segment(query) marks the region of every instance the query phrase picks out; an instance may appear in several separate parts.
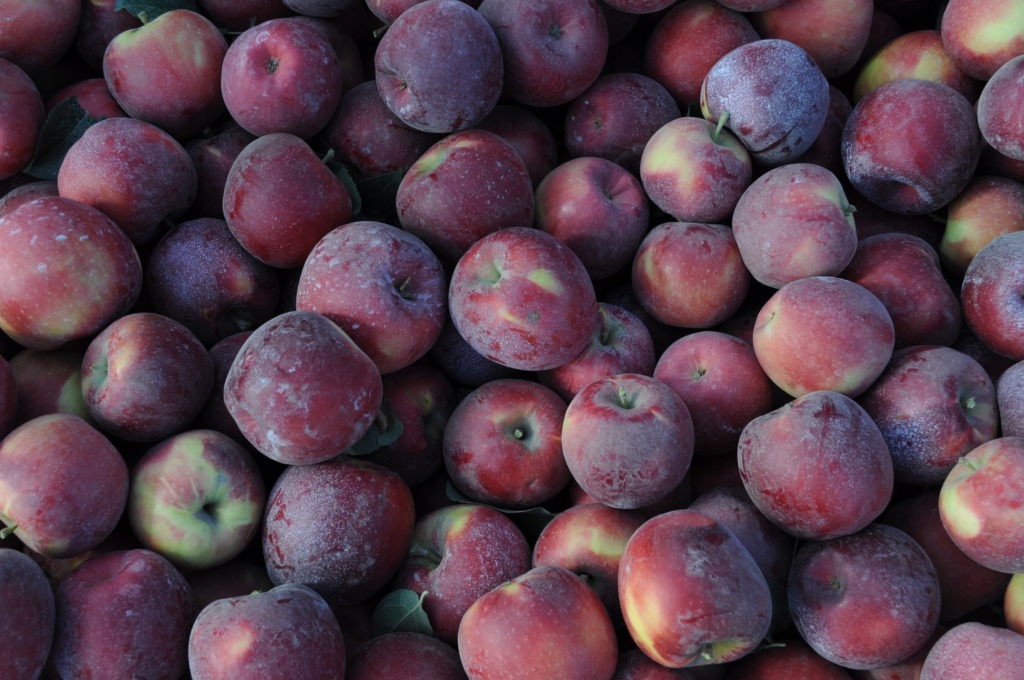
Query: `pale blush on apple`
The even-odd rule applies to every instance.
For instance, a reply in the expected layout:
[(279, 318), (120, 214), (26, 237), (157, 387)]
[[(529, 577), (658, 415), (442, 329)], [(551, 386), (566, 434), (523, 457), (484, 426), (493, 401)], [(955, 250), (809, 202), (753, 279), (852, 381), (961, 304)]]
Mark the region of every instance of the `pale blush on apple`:
[(791, 534), (800, 538), (819, 541), (851, 534), (862, 529), (879, 516), (891, 501), (894, 487), (893, 463), (882, 433), (866, 411), (851, 398), (839, 393), (822, 390), (803, 395), (752, 421), (743, 429), (736, 449), (741, 480), (752, 501), (770, 520)]
[(795, 627), (810, 646), (829, 661), (850, 669), (871, 669), (902, 662), (928, 642), (938, 622), (940, 607), (940, 585), (930, 558), (920, 545), (904, 532), (891, 526), (874, 523), (853, 534), (829, 540), (804, 543), (795, 553), (789, 576), (788, 600)]
[(682, 398), (666, 384), (650, 376), (626, 373), (604, 377), (593, 382), (577, 393), (569, 403), (561, 429), (561, 443), (566, 462), (573, 478), (585, 492), (598, 501), (617, 508), (634, 509), (663, 500), (683, 481), (692, 461), (694, 445), (694, 427), (692, 418)]
[(541, 505), (556, 496), (571, 479), (562, 450), (562, 424), (567, 406), (565, 401), (553, 390), (535, 381), (518, 378), (492, 380), (465, 395), (454, 408), (445, 426), (443, 440), (443, 460), (450, 479), (457, 489), (473, 500), (506, 508), (527, 508)]
[(462, 618), (473, 603), (489, 591), (526, 572), (531, 567), (530, 546), (524, 534), (510, 517), (491, 507), (469, 503), (447, 505), (420, 516), (416, 522), (408, 552), (392, 581), (392, 587), (409, 589), (424, 595), (423, 606), (435, 637), (454, 645)]
[(679, 221), (724, 222), (730, 218), (740, 197), (752, 181), (753, 169), (752, 160), (746, 148), (730, 130), (716, 123), (691, 116), (683, 116), (668, 122), (652, 133), (643, 149), (639, 165), (639, 176), (646, 192), (652, 202)]
[(616, 635), (609, 615), (597, 596), (579, 576), (561, 567), (535, 567), (486, 593), (475, 601), (467, 611), (459, 628), (457, 646), (464, 669), (470, 678), (477, 680), (508, 675), (536, 680), (610, 680), (614, 672), (618, 654)]
[(532, 226), (535, 214), (533, 182), (522, 159), (511, 144), (496, 134), (485, 130), (471, 129), (454, 132), (445, 136), (432, 145), (412, 164), (401, 178), (395, 198), (395, 206), (400, 226), (421, 239), (447, 264), (452, 265), (478, 240), (500, 229)]
[(770, 411), (774, 404), (774, 395), (771, 382), (761, 367), (750, 343), (743, 339), (720, 331), (706, 330), (687, 334), (675, 341), (663, 350), (658, 357), (652, 376), (668, 385), (682, 398), (692, 416), (695, 434), (694, 452), (699, 455), (732, 455), (744, 427), (752, 420)]
[(772, 614), (771, 596), (768, 585), (757, 563), (733, 532), (696, 510), (681, 509), (653, 516), (637, 529), (627, 543), (621, 559), (618, 578), (620, 604), (629, 635), (639, 648), (661, 665), (675, 668), (732, 662), (752, 652), (768, 633)]
[(895, 333), (892, 319), (882, 302), (866, 288), (846, 279), (826, 276), (815, 276), (792, 281), (776, 291), (760, 309), (755, 320), (752, 342), (758, 361), (771, 380), (787, 394), (796, 397), (818, 390), (831, 390), (855, 397), (862, 393), (878, 378), (890, 360), (895, 344)]
[(962, 71), (947, 52), (937, 29), (928, 28), (899, 33), (866, 59), (857, 74), (851, 94), (854, 103), (886, 83), (905, 78), (931, 79), (949, 85), (972, 101), (976, 98), (980, 89), (979, 82)]
[(946, 220), (939, 247), (939, 253), (942, 265), (954, 276), (962, 276), (977, 253), (994, 238), (1005, 233), (1024, 230), (1024, 183), (1006, 176), (985, 174), (981, 169), (967, 186), (948, 206)]
[(381, 96), (388, 109), (406, 125), (425, 132), (444, 134), (473, 127), (492, 110), (500, 98), (507, 69), (496, 32), (482, 14), (469, 4), (458, 0), (427, 0), (413, 5), (396, 17), (378, 43), (374, 55), (374, 78)]
[(187, 642), (188, 669), (193, 680), (218, 680), (229, 677), (235, 680), (282, 680), (299, 677), (315, 680), (344, 677), (346, 670), (346, 645), (341, 628), (328, 603), (313, 590), (300, 584), (282, 584), (266, 591), (216, 600), (201, 610), (193, 623)]
[(858, 243), (853, 207), (848, 200), (841, 182), (830, 170), (816, 164), (793, 162), (766, 171), (743, 190), (736, 203), (731, 222), (734, 237), (744, 263), (755, 280), (777, 289), (794, 280), (811, 276), (837, 276), (853, 259)]
[[(5, 524), (4, 535), (12, 533), (31, 549), (48, 557), (59, 558), (71, 557), (96, 547), (113, 533), (124, 512), (129, 492), (128, 466), (118, 450), (106, 436), (80, 418), (70, 414), (53, 414), (37, 417), (15, 428), (0, 443), (0, 523)], [(60, 465), (49, 463), (54, 456), (59, 456)]]
[(1024, 635), (1024, 575), (1016, 574), (1010, 576), (1004, 590), (1002, 604), (1007, 627), (1016, 632)]
[(357, 442), (369, 429), (381, 404), (383, 388), (380, 372), (372, 361), (343, 330), (322, 314), (298, 310), (280, 314), (253, 331), (240, 348), (227, 374), (224, 387), (224, 404), (247, 440), (265, 456), (288, 465), (324, 462), (340, 454)]
[(478, 240), (460, 257), (451, 274), (448, 292), (449, 314), (458, 332), (472, 348), (487, 358), (504, 366), (520, 370), (539, 371), (557, 367), (577, 357), (588, 346), (597, 310), (597, 302), (592, 281), (579, 257), (566, 245), (550, 234), (531, 227), (509, 227), (490, 234)]
[(956, 63), (970, 76), (982, 81), (989, 80), (1002, 65), (1024, 52), (1024, 7), (1015, 0), (952, 0), (943, 7), (940, 17), (939, 28), (943, 44)]
[(942, 266), (936, 248), (914, 234), (893, 232), (867, 236), (859, 240), (853, 257), (840, 276), (862, 286), (871, 292), (883, 303), (893, 322), (896, 348), (925, 344), (949, 346), (953, 344), (962, 331), (963, 316), (959, 301)]
[(971, 558), (990, 569), (1007, 573), (1024, 572), (1024, 537), (1019, 530), (1024, 512), (1024, 437), (1002, 436), (985, 442), (963, 456), (950, 471), (940, 486), (939, 507), (942, 522), (953, 541)]
[(795, 159), (807, 150), (821, 132), (827, 116), (830, 98), (828, 81), (818, 66), (803, 48), (787, 40), (770, 38), (763, 38), (740, 45), (722, 56), (709, 70), (701, 86), (700, 107), (704, 118), (715, 123), (722, 121), (748, 149), (755, 163), (770, 166), (783, 164)]
[(669, 326), (693, 329), (710, 328), (723, 322), (739, 309), (747, 295), (752, 278), (744, 263), (731, 228), (726, 225), (691, 222), (666, 222), (656, 226), (645, 235), (634, 255), (631, 271), (632, 289), (642, 308), (656, 320)]
[(173, 436), (150, 448), (135, 464), (132, 470), (127, 515), (135, 534), (144, 546), (159, 553), (181, 568), (204, 569), (224, 563), (240, 554), (258, 532), (265, 504), (265, 490), (261, 474), (248, 450), (227, 436), (213, 430), (191, 430)]
[(87, 560), (62, 580), (56, 590), (57, 618), (51, 658), (52, 664), (60, 677), (100, 677), (121, 680), (144, 677), (160, 680), (176, 680), (187, 670), (187, 647), (190, 628), (195, 613), (192, 593), (182, 573), (168, 561), (156, 553), (145, 549), (134, 548), (101, 553)]
[(545, 175), (535, 190), (535, 226), (564, 242), (575, 252), (595, 281), (608, 278), (622, 270), (631, 262), (634, 252), (649, 228), (650, 207), (643, 187), (636, 177), (620, 164), (610, 159), (593, 156), (583, 156), (568, 160), (558, 165)]
[(81, 384), (81, 368), (84, 351), (68, 347), (51, 350), (23, 349), (14, 354), (8, 362), (15, 388), (16, 424), (21, 424), (38, 416), (56, 413), (68, 413), (82, 418), (92, 424), (88, 409), (82, 397)]

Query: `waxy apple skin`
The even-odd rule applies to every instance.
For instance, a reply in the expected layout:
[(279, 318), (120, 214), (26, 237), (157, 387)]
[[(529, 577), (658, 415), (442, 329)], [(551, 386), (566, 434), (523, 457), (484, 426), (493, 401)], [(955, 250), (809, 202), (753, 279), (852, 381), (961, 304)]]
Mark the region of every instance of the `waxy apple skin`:
[(996, 237), (980, 250), (968, 266), (961, 287), (961, 301), (966, 324), (979, 338), (991, 350), (1014, 361), (1024, 360), (1024, 335), (1019, 331), (1024, 320), (1024, 306), (1020, 305), (1024, 286), (1024, 231), (1016, 231)]
[(959, 678), (987, 678), (993, 680), (1011, 680), (1017, 677), (1024, 662), (1024, 635), (1000, 625), (993, 625), (979, 621), (965, 621), (949, 629), (934, 643), (927, 655), (921, 668), (920, 680), (955, 680)]
[[(26, 546), (48, 557), (59, 558), (71, 557), (96, 547), (113, 532), (124, 511), (129, 491), (128, 467), (120, 453), (104, 435), (79, 417), (68, 414), (51, 414), (32, 419), (11, 431), (0, 443), (0, 519), (7, 527), (16, 526), (14, 533)], [(60, 466), (48, 462), (51, 457), (59, 457)]]
[(648, 520), (636, 530), (627, 544), (621, 559), (619, 574), (619, 598), (627, 629), (638, 647), (660, 664), (673, 669), (732, 661), (752, 652), (768, 632), (772, 613), (771, 594), (763, 574), (748, 551), (734, 534), (716, 521), (694, 510), (682, 509), (662, 513)]
[(39, 90), (34, 81), (17, 65), (0, 57), (0, 83), (4, 94), (0, 98), (0, 112), (3, 122), (0, 127), (0, 180), (15, 176), (30, 163), (35, 151), (36, 143), (44, 122), (46, 113), (43, 100)]
[(15, 679), (40, 677), (49, 655), (53, 639), (56, 615), (56, 607), (53, 590), (45, 572), (32, 558), (20, 551), (10, 548), (0, 548), (0, 605), (5, 613), (0, 628), (0, 632), (7, 646), (5, 653), (0, 659), (0, 676)]

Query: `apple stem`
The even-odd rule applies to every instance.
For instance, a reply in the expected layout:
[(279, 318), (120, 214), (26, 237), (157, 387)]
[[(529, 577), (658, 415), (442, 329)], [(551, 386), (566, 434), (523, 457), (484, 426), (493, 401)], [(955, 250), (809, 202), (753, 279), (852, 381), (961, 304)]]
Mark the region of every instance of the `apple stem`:
[(963, 408), (968, 410), (976, 408), (976, 400), (972, 395), (962, 401), (961, 404)]
[(0, 530), (0, 540), (6, 539), (15, 532), (18, 526), (17, 524), (12, 524), (7, 526)]
[(148, 12), (143, 10), (139, 12), (136, 16), (143, 25), (150, 23), (150, 17)]
[(334, 158), (335, 152), (333, 148), (329, 148), (320, 161), (325, 165), (329, 164)]
[(618, 401), (621, 406), (626, 409), (631, 409), (634, 405), (634, 401), (627, 392), (625, 387), (619, 384), (618, 389)]
[(729, 117), (728, 111), (723, 111), (720, 115), (714, 132), (711, 139), (717, 143)]

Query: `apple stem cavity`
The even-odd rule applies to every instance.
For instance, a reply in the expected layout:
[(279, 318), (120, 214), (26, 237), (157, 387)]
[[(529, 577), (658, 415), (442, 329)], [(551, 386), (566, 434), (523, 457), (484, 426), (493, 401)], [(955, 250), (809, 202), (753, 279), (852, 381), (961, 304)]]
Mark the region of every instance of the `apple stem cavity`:
[(629, 394), (624, 386), (618, 386), (618, 404), (625, 409), (632, 409), (635, 405), (635, 401), (634, 396)]

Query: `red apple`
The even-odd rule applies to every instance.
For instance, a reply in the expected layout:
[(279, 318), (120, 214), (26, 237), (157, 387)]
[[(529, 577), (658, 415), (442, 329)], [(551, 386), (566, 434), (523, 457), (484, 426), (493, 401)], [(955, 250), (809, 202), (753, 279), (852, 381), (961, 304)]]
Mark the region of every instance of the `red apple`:
[(0, 4), (0, 15), (5, 19), (0, 24), (0, 57), (14, 63), (31, 74), (42, 73), (58, 64), (74, 44), (79, 23), (83, 15), (83, 5), (75, 0), (51, 0), (41, 3), (18, 0), (3, 0)]
[(33, 80), (17, 65), (0, 56), (0, 124), (0, 179), (7, 179), (14, 176), (28, 166), (33, 157), (46, 113), (41, 93)]
[(1024, 335), (1020, 332), (1024, 319), (1024, 308), (1021, 304), (1022, 291), (1024, 291), (1024, 231), (1007, 233), (997, 237), (984, 246), (973, 259), (967, 269), (961, 287), (961, 301), (964, 318), (968, 326), (986, 346), (996, 353), (1016, 361), (1024, 359)]
[(994, 238), (1005, 233), (1024, 230), (1024, 183), (1010, 178), (997, 175), (976, 174), (966, 188), (949, 204), (939, 252), (942, 264), (953, 276), (962, 276), (977, 253)]
[(1018, 676), (1024, 660), (1024, 635), (1001, 626), (988, 624), (977, 621), (965, 621), (949, 629), (934, 643), (921, 668), (921, 680), (954, 680), (958, 678), (985, 678), (991, 680), (1012, 680)]
[(535, 680), (610, 680), (615, 670), (618, 646), (611, 620), (599, 598), (580, 577), (561, 567), (535, 567), (486, 593), (475, 601), (466, 612), (458, 632), (458, 649), (463, 666), (470, 680), (496, 680), (509, 677), (520, 677)]
[(980, 89), (979, 82), (964, 73), (948, 53), (936, 27), (917, 30), (900, 32), (866, 59), (857, 74), (851, 94), (854, 103), (883, 85), (893, 81), (908, 78), (932, 80), (949, 85), (973, 102)]
[(0, 659), (0, 676), (15, 679), (41, 677), (52, 646), (56, 616), (56, 606), (53, 590), (45, 572), (32, 558), (20, 551), (9, 548), (0, 548), (0, 605), (5, 613), (0, 629), (0, 633), (7, 642), (7, 651)]
[(402, 678), (406, 680), (465, 680), (466, 676), (457, 652), (453, 646), (433, 636), (416, 632), (393, 632), (377, 636), (360, 645), (351, 653), (345, 676), (347, 680), (384, 680), (388, 678)]
[(1024, 52), (1024, 8), (1015, 0), (949, 0), (942, 9), (940, 17), (940, 30), (943, 43), (952, 58), (968, 75), (983, 81), (988, 80), (1004, 63)]
[(1024, 436), (1024, 360), (1009, 366), (996, 380), (996, 401), (1002, 434), (1008, 436)]

